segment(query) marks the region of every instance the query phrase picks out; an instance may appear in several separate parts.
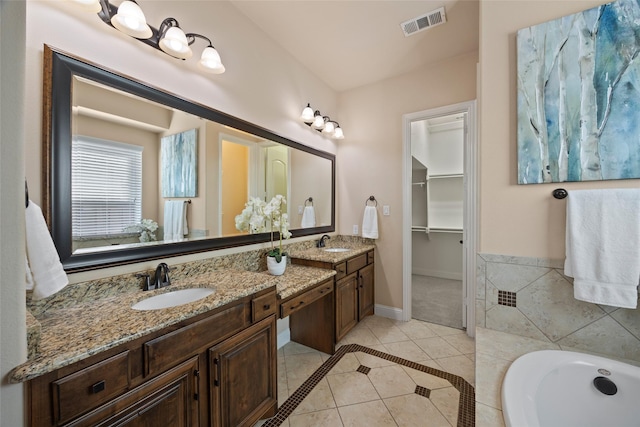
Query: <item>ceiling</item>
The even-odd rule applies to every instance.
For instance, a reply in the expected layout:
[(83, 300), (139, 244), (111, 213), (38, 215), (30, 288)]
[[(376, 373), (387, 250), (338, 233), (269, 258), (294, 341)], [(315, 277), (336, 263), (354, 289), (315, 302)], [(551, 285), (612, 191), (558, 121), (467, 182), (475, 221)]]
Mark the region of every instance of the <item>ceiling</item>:
[[(426, 0), (416, 1), (388, 0), (379, 1), (357, 0), (230, 0), (233, 5), (275, 41), (333, 89), (340, 92), (406, 73), (431, 63), (478, 50), (478, 0)], [(445, 7), (446, 23), (405, 37), (400, 24), (410, 19), (423, 15), (441, 7)]]

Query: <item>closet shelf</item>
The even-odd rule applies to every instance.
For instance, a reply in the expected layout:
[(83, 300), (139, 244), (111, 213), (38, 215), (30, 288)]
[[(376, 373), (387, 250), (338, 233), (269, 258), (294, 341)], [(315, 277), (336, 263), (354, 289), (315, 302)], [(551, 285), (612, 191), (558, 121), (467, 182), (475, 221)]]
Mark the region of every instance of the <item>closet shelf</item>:
[(460, 234), (463, 233), (462, 228), (435, 227), (420, 226), (412, 226), (412, 232), (423, 232), (427, 234), (432, 233), (456, 233)]
[(462, 174), (439, 174), (435, 175), (429, 175), (427, 179), (429, 180), (434, 179), (439, 179), (458, 178), (462, 178), (465, 176)]

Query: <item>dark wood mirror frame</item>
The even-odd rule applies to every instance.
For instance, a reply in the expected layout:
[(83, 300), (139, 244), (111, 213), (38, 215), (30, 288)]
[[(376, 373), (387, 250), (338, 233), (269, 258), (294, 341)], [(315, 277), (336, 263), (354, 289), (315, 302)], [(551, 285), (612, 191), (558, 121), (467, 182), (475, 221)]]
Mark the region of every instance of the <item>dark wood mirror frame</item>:
[(97, 82), (195, 115), (329, 160), (331, 164), (331, 224), (327, 226), (291, 230), (293, 237), (297, 237), (331, 232), (335, 232), (335, 155), (311, 148), (278, 135), (268, 130), (197, 103), (192, 102), (101, 67), (46, 45), (44, 50), (43, 99), (43, 211), (64, 268), (68, 273), (200, 252), (265, 242), (270, 241), (270, 233), (265, 233), (204, 239), (77, 254), (72, 253), (71, 202), (72, 81), (74, 76), (80, 76)]

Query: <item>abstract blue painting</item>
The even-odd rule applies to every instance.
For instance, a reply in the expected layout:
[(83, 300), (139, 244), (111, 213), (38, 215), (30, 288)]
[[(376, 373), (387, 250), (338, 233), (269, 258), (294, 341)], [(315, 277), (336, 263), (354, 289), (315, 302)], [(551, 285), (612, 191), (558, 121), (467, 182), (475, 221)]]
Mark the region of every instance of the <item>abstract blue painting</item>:
[(197, 197), (197, 129), (193, 129), (173, 135), (166, 136), (161, 138), (161, 167), (162, 197)]
[(618, 0), (585, 11), (520, 30), (517, 34), (517, 116), (518, 184), (640, 178), (640, 62), (637, 57), (640, 52), (640, 4), (638, 0)]

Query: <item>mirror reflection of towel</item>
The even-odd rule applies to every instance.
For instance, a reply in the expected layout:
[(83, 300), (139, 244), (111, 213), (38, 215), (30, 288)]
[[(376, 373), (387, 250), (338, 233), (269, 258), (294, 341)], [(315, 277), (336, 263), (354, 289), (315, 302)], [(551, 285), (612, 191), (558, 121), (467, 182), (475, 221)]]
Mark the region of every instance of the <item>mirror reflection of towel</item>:
[(188, 234), (187, 217), (187, 204), (181, 200), (170, 200), (165, 201), (164, 216), (164, 240), (172, 240), (181, 239)]
[(40, 208), (34, 202), (30, 201), (25, 213), (26, 229), (26, 250), (27, 254), (26, 279), (27, 289), (33, 289), (32, 299), (36, 300), (45, 298), (59, 291), (68, 284), (68, 279), (62, 265)]
[(301, 227), (304, 228), (308, 228), (315, 227), (316, 225), (315, 213), (314, 208), (313, 206), (305, 206), (303, 212), (301, 223)]
[(378, 237), (378, 232), (377, 211), (374, 206), (366, 206), (364, 213), (362, 227), (362, 237), (366, 238), (377, 239)]

